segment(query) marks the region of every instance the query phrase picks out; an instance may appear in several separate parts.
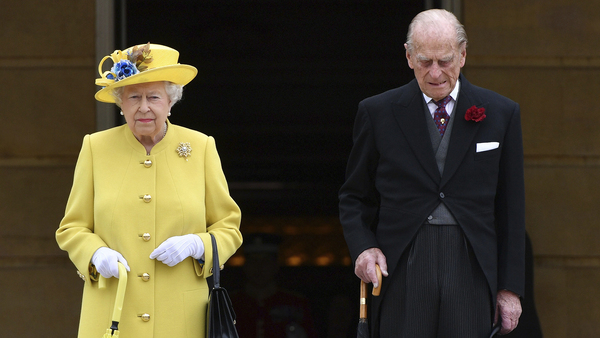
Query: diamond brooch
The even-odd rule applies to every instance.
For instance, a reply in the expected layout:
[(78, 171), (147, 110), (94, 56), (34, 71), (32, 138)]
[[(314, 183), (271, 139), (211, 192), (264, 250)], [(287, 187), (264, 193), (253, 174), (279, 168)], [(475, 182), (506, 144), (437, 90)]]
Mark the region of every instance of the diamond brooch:
[(188, 161), (188, 156), (192, 156), (191, 155), (192, 148), (189, 142), (180, 142), (179, 145), (176, 150), (180, 158), (181, 157), (185, 157), (186, 161)]

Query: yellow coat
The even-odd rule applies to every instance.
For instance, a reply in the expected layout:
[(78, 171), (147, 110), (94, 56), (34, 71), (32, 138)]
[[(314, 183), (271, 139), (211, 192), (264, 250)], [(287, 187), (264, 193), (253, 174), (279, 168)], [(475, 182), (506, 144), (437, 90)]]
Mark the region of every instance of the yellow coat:
[[(239, 208), (230, 196), (213, 138), (192, 130), (170, 124), (165, 138), (155, 145), (149, 156), (126, 125), (85, 136), (74, 174), (74, 181), (64, 217), (56, 233), (57, 244), (67, 252), (85, 282), (79, 330), (79, 338), (100, 338), (110, 326), (117, 282), (115, 278), (108, 279), (106, 289), (99, 289), (90, 262), (95, 251), (103, 245), (121, 253), (131, 266), (119, 329), (121, 337), (167, 338), (204, 337), (208, 290), (206, 279), (212, 272), (212, 247), (209, 232), (216, 237), (221, 263), (233, 255), (242, 243), (242, 237), (239, 229), (241, 214)], [(206, 264), (202, 265), (192, 258), (188, 258), (172, 268), (149, 257), (150, 253), (167, 238), (192, 233), (199, 235), (204, 243)], [(180, 142), (189, 142), (192, 148), (191, 155), (186, 158), (179, 156), (176, 150)]]

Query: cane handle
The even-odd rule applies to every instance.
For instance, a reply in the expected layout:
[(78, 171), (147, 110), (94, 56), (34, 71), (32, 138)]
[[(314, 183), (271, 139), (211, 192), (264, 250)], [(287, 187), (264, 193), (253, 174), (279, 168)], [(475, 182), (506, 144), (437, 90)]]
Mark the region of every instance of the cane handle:
[(378, 286), (375, 288), (373, 288), (372, 293), (373, 296), (379, 296), (380, 294), (382, 283), (382, 273), (380, 267), (376, 263), (375, 268), (376, 266), (376, 271), (378, 283)]

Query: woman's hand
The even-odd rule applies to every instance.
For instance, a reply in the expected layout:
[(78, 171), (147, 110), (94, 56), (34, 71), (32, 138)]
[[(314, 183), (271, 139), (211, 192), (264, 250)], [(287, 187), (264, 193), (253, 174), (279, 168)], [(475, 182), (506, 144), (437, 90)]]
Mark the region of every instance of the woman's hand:
[(189, 234), (187, 235), (171, 237), (158, 246), (150, 255), (150, 259), (156, 259), (171, 267), (179, 263), (188, 257), (191, 257), (195, 259), (201, 259), (204, 254), (204, 246), (200, 237), (194, 234)]
[(96, 268), (97, 272), (102, 276), (106, 278), (114, 277), (119, 278), (118, 261), (122, 263), (129, 272), (130, 270), (128, 264), (124, 257), (118, 252), (107, 247), (100, 247), (96, 251), (92, 257), (91, 262)]

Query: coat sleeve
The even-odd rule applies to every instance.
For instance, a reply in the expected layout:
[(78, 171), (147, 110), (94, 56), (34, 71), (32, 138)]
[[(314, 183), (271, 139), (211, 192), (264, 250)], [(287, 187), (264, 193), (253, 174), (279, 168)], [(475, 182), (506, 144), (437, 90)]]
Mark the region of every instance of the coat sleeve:
[(368, 111), (363, 102), (360, 102), (353, 133), (353, 146), (349, 158), (346, 171), (346, 180), (339, 191), (339, 203), (340, 221), (344, 232), (344, 236), (352, 258), (354, 262), (364, 250), (378, 246), (374, 231), (376, 225), (379, 208), (379, 196), (375, 186), (375, 175), (379, 157), (375, 141), (373, 129)]
[(498, 245), (498, 289), (504, 289), (512, 291), (523, 297), (525, 284), (524, 278), (525, 274), (525, 197), (522, 135), (520, 117), (520, 110), (517, 103), (512, 114), (506, 134), (502, 151), (496, 199), (496, 226)]
[(232, 256), (241, 245), (242, 241), (242, 236), (239, 230), (241, 219), (241, 212), (238, 206), (230, 195), (227, 182), (222, 169), (221, 162), (216, 147), (214, 138), (209, 137), (206, 143), (205, 157), (204, 161), (205, 169), (205, 194), (206, 198), (205, 205), (206, 215), (207, 233), (199, 233), (205, 247), (205, 261), (204, 266), (196, 265), (196, 272), (201, 276), (208, 277), (211, 273), (212, 265), (212, 246), (209, 232), (214, 235), (217, 243), (220, 263), (221, 265)]
[(94, 233), (94, 194), (93, 171), (93, 162), (90, 141), (90, 135), (84, 137), (83, 143), (75, 169), (74, 174), (73, 184), (67, 204), (64, 216), (56, 233), (56, 239), (60, 248), (68, 252), (70, 258), (80, 273), (86, 277), (86, 281), (90, 281), (89, 267), (91, 259), (95, 251), (99, 248), (107, 245), (99, 236)]

